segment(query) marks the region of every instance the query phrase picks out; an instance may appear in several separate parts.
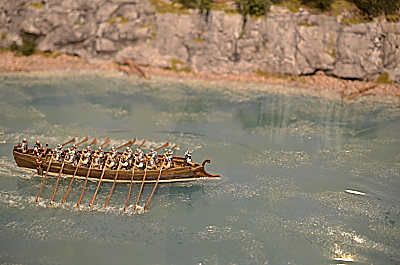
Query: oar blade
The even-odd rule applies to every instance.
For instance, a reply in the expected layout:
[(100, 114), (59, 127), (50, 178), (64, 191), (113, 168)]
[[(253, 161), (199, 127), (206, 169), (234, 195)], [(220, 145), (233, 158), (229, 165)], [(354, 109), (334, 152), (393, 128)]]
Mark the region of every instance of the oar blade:
[(120, 146), (117, 148), (115, 149), (118, 150), (126, 146), (128, 146), (132, 144), (132, 141), (130, 141), (126, 143), (125, 144)]
[(64, 146), (72, 142), (76, 141), (76, 140), (75, 136), (74, 138), (63, 144), (61, 145)]
[(166, 142), (164, 145), (154, 150), (157, 151), (158, 151), (162, 149), (163, 148), (167, 147), (169, 144), (169, 142)]
[(86, 137), (78, 143), (75, 145), (78, 146), (85, 142), (89, 140), (89, 139), (90, 138)]
[(145, 144), (146, 140), (144, 139), (140, 145), (138, 146), (138, 150), (139, 149)]
[(96, 143), (97, 143), (97, 139), (95, 137), (93, 140), (88, 146), (90, 146)]
[(111, 139), (109, 138), (111, 137), (108, 137), (105, 142), (101, 145), (101, 149), (102, 148), (107, 144), (109, 143)]

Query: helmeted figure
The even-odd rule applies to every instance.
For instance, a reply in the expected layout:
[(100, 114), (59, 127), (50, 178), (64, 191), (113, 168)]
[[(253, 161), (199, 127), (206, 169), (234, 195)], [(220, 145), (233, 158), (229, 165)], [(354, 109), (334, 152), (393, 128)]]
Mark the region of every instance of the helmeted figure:
[(164, 158), (165, 163), (164, 168), (169, 169), (167, 168), (172, 168), (174, 167), (173, 162), (173, 153), (172, 149), (170, 149), (166, 152), (165, 152), (163, 156)]
[(102, 147), (99, 147), (97, 152), (94, 155), (93, 167), (101, 169), (103, 167), (104, 161), (105, 158), (104, 153), (102, 149)]
[(114, 158), (118, 158), (118, 153), (116, 149), (114, 148), (116, 147), (112, 147), (111, 150), (111, 154), (113, 157)]
[(22, 142), (21, 148), (23, 153), (27, 153), (28, 149), (28, 142), (26, 138), (24, 138)]
[(110, 155), (107, 155), (107, 160), (106, 158), (105, 164), (104, 166), (109, 169), (114, 170), (116, 170), (118, 167), (118, 161), (116, 157), (115, 158), (112, 154), (108, 154)]
[(72, 146), (72, 148), (68, 148), (68, 151), (66, 152), (65, 161), (68, 163), (75, 165), (76, 163), (76, 148), (75, 150)]
[(130, 147), (128, 146), (124, 152), (121, 158), (121, 164), (123, 169), (128, 170), (131, 168), (133, 160), (133, 153)]
[(194, 151), (187, 150), (185, 153), (185, 157), (184, 166), (191, 166), (195, 163), (194, 162), (192, 159), (192, 152)]
[(41, 145), (39, 140), (36, 140), (33, 150), (33, 155), (39, 155), (43, 148), (43, 146)]
[(149, 169), (155, 169), (157, 168), (158, 156), (158, 152), (153, 149), (151, 149), (151, 151), (148, 155), (149, 159), (148, 166)]
[(63, 158), (64, 152), (63, 146), (60, 144), (58, 144), (54, 151), (54, 160), (58, 162), (61, 162)]
[(136, 169), (141, 169), (141, 170), (145, 169), (146, 165), (145, 159), (145, 155), (143, 151), (139, 148), (137, 148), (134, 155), (135, 155), (135, 159), (134, 166)]
[(82, 165), (86, 167), (90, 167), (90, 166), (92, 159), (92, 151), (90, 146), (87, 146), (86, 151), (83, 156), (82, 159)]

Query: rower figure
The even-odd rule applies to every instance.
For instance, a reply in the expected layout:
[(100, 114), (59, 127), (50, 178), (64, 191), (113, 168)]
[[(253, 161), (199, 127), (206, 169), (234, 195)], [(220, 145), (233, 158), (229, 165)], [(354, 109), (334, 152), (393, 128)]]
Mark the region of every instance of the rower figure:
[(87, 146), (86, 151), (83, 156), (82, 161), (82, 165), (85, 167), (90, 167), (91, 162), (92, 158), (92, 151), (90, 146)]
[(60, 144), (58, 144), (54, 151), (55, 151), (54, 157), (55, 161), (60, 162), (61, 162), (63, 158), (64, 152), (63, 146)]
[(28, 151), (28, 142), (26, 138), (24, 138), (22, 142), (22, 144), (21, 148), (23, 153), (27, 153)]
[(112, 170), (116, 170), (118, 166), (118, 162), (117, 158), (115, 158), (112, 154), (110, 155), (111, 154), (107, 155), (107, 158), (105, 162), (104, 167), (105, 167)]
[(66, 153), (65, 160), (68, 163), (74, 165), (76, 161), (76, 148), (75, 150), (73, 146), (72, 148), (68, 148)]
[(124, 152), (121, 158), (121, 163), (122, 169), (129, 170), (131, 168), (133, 159), (133, 154), (131, 148), (128, 146)]
[(173, 168), (174, 167), (173, 162), (173, 153), (172, 149), (170, 149), (166, 152), (165, 152), (163, 156), (164, 156), (165, 165), (164, 166), (165, 169)]
[(33, 150), (33, 153), (31, 154), (35, 155), (39, 155), (41, 151), (43, 148), (43, 146), (41, 145), (39, 140), (36, 140)]
[(146, 166), (145, 157), (145, 155), (143, 151), (139, 148), (137, 148), (134, 154), (135, 158), (134, 159), (134, 165), (135, 169), (144, 170)]
[(52, 153), (51, 148), (50, 150), (49, 145), (47, 142), (45, 145), (44, 153), (41, 155), (44, 155), (46, 157), (49, 155), (53, 154)]
[(118, 158), (118, 153), (116, 149), (114, 148), (116, 147), (112, 147), (111, 150), (111, 154), (113, 157), (114, 158)]
[(102, 147), (99, 147), (97, 152), (94, 155), (94, 159), (93, 166), (96, 168), (102, 169), (104, 162), (104, 153), (102, 149)]
[(152, 151), (148, 154), (149, 160), (148, 160), (149, 162), (147, 167), (149, 168), (147, 169), (155, 169), (157, 168), (158, 156), (158, 152), (153, 149), (150, 150)]
[(194, 161), (192, 159), (192, 152), (194, 151), (187, 150), (185, 153), (185, 160), (183, 166), (190, 166), (194, 165)]

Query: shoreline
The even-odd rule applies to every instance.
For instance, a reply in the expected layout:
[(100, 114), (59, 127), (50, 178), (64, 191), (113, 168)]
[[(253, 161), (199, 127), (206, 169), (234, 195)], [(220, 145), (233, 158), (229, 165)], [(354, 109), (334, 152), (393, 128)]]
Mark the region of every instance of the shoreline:
[[(253, 73), (227, 74), (221, 75), (186, 72), (181, 72), (165, 69), (141, 66), (141, 69), (151, 77), (156, 76), (170, 77), (184, 79), (195, 79), (211, 81), (218, 81), (237, 82), (276, 85), (287, 87), (296, 88), (318, 92), (330, 92), (336, 94), (344, 100), (352, 100), (360, 97), (371, 96), (400, 98), (400, 84), (384, 84), (373, 82), (353, 80), (346, 80), (324, 75), (322, 71), (318, 72), (314, 75), (304, 76), (290, 76), (280, 77), (277, 75), (273, 75)], [(129, 73), (129, 67), (124, 65), (122, 66), (112, 62), (105, 62), (96, 64), (79, 57), (65, 54), (61, 54), (55, 57), (47, 56), (36, 54), (29, 56), (16, 56), (11, 52), (4, 52), (0, 54), (0, 72), (15, 72), (75, 70), (101, 70), (125, 72), (125, 74)]]

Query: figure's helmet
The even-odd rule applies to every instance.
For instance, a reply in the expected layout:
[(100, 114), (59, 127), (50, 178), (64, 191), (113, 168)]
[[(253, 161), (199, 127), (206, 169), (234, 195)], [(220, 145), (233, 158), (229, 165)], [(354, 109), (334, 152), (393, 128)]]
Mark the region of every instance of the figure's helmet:
[(102, 151), (102, 147), (101, 146), (97, 149), (100, 151)]
[(90, 144), (88, 147), (87, 145), (87, 150), (90, 151), (91, 151), (91, 149)]

